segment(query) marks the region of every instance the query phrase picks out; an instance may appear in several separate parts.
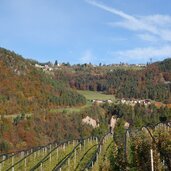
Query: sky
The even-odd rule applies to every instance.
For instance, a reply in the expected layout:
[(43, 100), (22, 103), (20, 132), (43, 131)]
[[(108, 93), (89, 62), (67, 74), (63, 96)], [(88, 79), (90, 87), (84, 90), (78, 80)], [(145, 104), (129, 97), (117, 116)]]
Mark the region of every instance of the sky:
[(83, 0), (0, 0), (0, 47), (2, 47), (16, 52), (26, 58), (31, 58), (41, 62), (45, 62), (49, 61), (54, 62), (56, 59), (59, 63), (68, 62), (72, 64), (82, 63), (105, 64), (125, 62), (126, 63), (146, 63), (150, 61), (150, 57), (154, 61), (162, 60), (171, 56), (171, 0)]

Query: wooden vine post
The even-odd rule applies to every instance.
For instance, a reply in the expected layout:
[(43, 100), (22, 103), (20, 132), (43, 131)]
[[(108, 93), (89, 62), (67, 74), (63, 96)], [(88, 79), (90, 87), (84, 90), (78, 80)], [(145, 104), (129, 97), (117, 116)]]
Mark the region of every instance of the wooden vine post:
[(153, 150), (151, 148), (150, 152), (151, 164), (151, 171), (154, 171), (154, 165), (153, 154)]

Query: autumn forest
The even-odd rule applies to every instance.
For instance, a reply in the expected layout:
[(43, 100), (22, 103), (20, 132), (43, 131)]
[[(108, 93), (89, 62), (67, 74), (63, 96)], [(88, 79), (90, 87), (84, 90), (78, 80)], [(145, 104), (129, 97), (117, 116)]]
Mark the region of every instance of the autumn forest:
[[(9, 159), (11, 154), (24, 150), (33, 149), (35, 153), (41, 146), (46, 146), (48, 151), (46, 154), (45, 147), (42, 158), (38, 161), (34, 158), (37, 163), (29, 163), (29, 170), (32, 168), (38, 168), (48, 161), (52, 162), (54, 154), (51, 146), (47, 146), (50, 142), (54, 149), (58, 149), (54, 143), (68, 142), (67, 149), (60, 154), (68, 157), (60, 160), (66, 160), (70, 157), (74, 164), (73, 168), (80, 170), (79, 167), (92, 168), (95, 170), (128, 170), (128, 168), (139, 171), (144, 169), (149, 170), (151, 166), (148, 153), (152, 148), (154, 155), (156, 170), (171, 169), (171, 162), (170, 158), (171, 152), (170, 142), (171, 142), (170, 132), (171, 110), (171, 59), (169, 58), (159, 62), (149, 63), (145, 66), (127, 65), (106, 65), (104, 64), (94, 65), (90, 63), (72, 65), (68, 63), (63, 63), (59, 65), (57, 61), (53, 64), (51, 62), (43, 64), (31, 59), (26, 59), (12, 51), (0, 47), (0, 151), (2, 160), (0, 163), (5, 168), (11, 168), (9, 166), (2, 163)], [(80, 151), (77, 155), (79, 160), (71, 156), (77, 153), (71, 150), (73, 146), (70, 145), (70, 140), (77, 140), (80, 146), (84, 145), (84, 150), (87, 151), (84, 155)], [(83, 124), (83, 119), (87, 117), (94, 122), (95, 126), (90, 123)], [(63, 163), (59, 163), (52, 166), (57, 169), (59, 167), (68, 167)], [(87, 93), (95, 92), (94, 97), (87, 97)], [(150, 125), (146, 131), (142, 132), (141, 127)], [(85, 162), (84, 157), (87, 153), (89, 156)], [(113, 127), (114, 133), (109, 135), (109, 133)], [(97, 155), (99, 155), (99, 164), (96, 163), (97, 159)], [(152, 140), (149, 139), (149, 135), (154, 135)], [(94, 137), (90, 139), (85, 143), (87, 137)], [(12, 167), (18, 167), (17, 161)], [(111, 126), (112, 117), (115, 124)], [(158, 122), (164, 125), (157, 127)], [(24, 155), (31, 156), (33, 152)], [(104, 144), (102, 150), (100, 144)], [(76, 145), (75, 151), (79, 149)], [(66, 154), (67, 150), (71, 153)], [(151, 134), (147, 132), (151, 130)], [(97, 148), (93, 149), (97, 144)], [(88, 159), (91, 159), (89, 164)], [(103, 163), (103, 156), (105, 159)], [(163, 134), (161, 129), (164, 130)]]

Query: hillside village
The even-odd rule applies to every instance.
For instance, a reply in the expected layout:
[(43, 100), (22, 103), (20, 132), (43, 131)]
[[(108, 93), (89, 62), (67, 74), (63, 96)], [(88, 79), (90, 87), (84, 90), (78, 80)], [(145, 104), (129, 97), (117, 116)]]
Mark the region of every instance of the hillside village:
[(81, 67), (95, 67), (93, 68), (100, 67), (109, 67), (110, 71), (113, 71), (110, 68), (112, 67), (117, 68), (119, 67), (132, 68), (136, 67), (142, 69), (140, 68), (144, 68), (148, 65), (144, 64), (132, 64), (122, 63), (122, 62), (118, 64), (101, 64), (101, 63), (98, 65), (89, 63), (79, 64), (70, 65), (69, 63), (63, 63), (65, 62), (61, 63), (61, 64), (55, 61), (54, 65), (52, 62), (40, 63), (39, 64), (36, 60), (35, 63), (36, 61), (35, 66), (37, 68), (39, 68), (45, 71), (53, 71), (55, 69), (60, 69), (60, 68), (65, 66), (68, 67), (72, 67), (74, 68), (78, 66)]
[(123, 98), (119, 101), (123, 104), (125, 104), (133, 106), (137, 104), (145, 105), (146, 106), (152, 104), (151, 100), (147, 99), (142, 99), (144, 100), (138, 99), (131, 99), (125, 98), (127, 99)]

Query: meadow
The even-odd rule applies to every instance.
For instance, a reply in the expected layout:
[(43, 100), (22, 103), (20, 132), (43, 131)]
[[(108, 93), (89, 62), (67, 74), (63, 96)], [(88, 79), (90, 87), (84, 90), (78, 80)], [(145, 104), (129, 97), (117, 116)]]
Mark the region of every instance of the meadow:
[(91, 100), (97, 99), (100, 100), (109, 100), (109, 99), (113, 101), (114, 102), (116, 100), (114, 95), (111, 95), (105, 94), (102, 92), (93, 91), (83, 90), (78, 90), (78, 93), (86, 97), (86, 99), (90, 101)]

